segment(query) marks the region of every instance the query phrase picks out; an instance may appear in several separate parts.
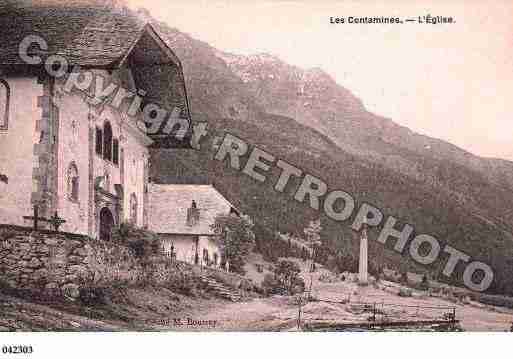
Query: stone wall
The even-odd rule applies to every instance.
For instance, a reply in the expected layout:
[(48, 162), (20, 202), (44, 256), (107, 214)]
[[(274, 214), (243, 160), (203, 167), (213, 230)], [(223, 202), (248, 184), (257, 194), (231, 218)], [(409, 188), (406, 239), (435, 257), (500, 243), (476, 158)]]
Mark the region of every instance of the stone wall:
[(66, 296), (72, 298), (77, 298), (83, 288), (112, 286), (118, 284), (136, 283), (143, 278), (143, 272), (138, 261), (129, 249), (123, 246), (97, 241), (85, 236), (67, 233), (47, 231), (33, 231), (29, 228), (6, 225), (0, 225), (0, 284), (16, 290), (25, 290), (50, 296)]

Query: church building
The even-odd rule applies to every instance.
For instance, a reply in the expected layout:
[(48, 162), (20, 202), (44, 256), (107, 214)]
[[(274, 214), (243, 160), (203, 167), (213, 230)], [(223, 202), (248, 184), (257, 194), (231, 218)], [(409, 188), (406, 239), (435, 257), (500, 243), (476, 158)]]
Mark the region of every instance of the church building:
[[(56, 213), (67, 222), (61, 225), (60, 230), (108, 240), (112, 227), (128, 220), (141, 228), (148, 225), (148, 199), (149, 147), (162, 139), (162, 134), (147, 135), (137, 123), (146, 104), (157, 104), (168, 110), (179, 108), (179, 117), (191, 121), (181, 63), (151, 25), (143, 23), (125, 9), (115, 10), (97, 7), (24, 8), (20, 6), (0, 18), (1, 43), (0, 48), (0, 223), (24, 226), (30, 226), (33, 222), (23, 217), (32, 216), (36, 207), (43, 222)], [(112, 104), (113, 96), (99, 102), (92, 92), (106, 87), (112, 82), (126, 93), (142, 95), (140, 108), (131, 115), (133, 103), (128, 95), (118, 107)], [(90, 87), (76, 91), (68, 91), (67, 85), (72, 72), (78, 67), (92, 78)], [(20, 55), (20, 44), (29, 36), (39, 36), (46, 43), (31, 46), (27, 53), (32, 57), (40, 56), (43, 60), (41, 64), (27, 63)], [(58, 55), (66, 60), (70, 68), (65, 76), (58, 77), (46, 68), (44, 60)]]

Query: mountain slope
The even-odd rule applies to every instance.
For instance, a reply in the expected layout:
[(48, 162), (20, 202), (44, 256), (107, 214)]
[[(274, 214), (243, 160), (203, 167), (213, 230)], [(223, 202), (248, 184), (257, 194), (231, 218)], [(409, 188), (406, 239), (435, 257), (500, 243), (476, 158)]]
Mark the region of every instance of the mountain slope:
[[(277, 251), (272, 232), (277, 230), (299, 234), (311, 219), (319, 217), (320, 213), (293, 199), (293, 194), (300, 182), (294, 180), (287, 188), (286, 193), (281, 194), (274, 191), (273, 187), (280, 173), (275, 168), (263, 184), (213, 159), (215, 138), (228, 132), (281, 158), (326, 181), (329, 187), (343, 189), (353, 194), (359, 203), (370, 202), (382, 209), (386, 215), (393, 215), (400, 218), (399, 228), (405, 223), (413, 223), (418, 233), (429, 233), (478, 259), (491, 264), (496, 271), (496, 281), (492, 290), (505, 293), (513, 287), (512, 267), (513, 245), (510, 228), (492, 225), (478, 212), (460, 205), (444, 192), (436, 191), (428, 184), (407, 178), (383, 166), (368, 162), (363, 162), (342, 150), (325, 137), (306, 127), (294, 125), (295, 120), (262, 114), (258, 125), (231, 119), (215, 119), (209, 136), (203, 144), (201, 151), (183, 150), (155, 150), (152, 156), (152, 177), (156, 182), (169, 183), (180, 182), (184, 183), (201, 181), (211, 183), (233, 203), (245, 213), (250, 214), (258, 224), (259, 251), (271, 253)], [(351, 219), (343, 223), (337, 223), (321, 215), (324, 245), (328, 248), (326, 255), (333, 255), (338, 251), (344, 256), (356, 258), (358, 251), (358, 235), (350, 229)], [(408, 255), (402, 257), (390, 249), (383, 251), (383, 246), (374, 241), (370, 241), (371, 261), (376, 265), (379, 260), (400, 271), (407, 267), (419, 272), (439, 273), (448, 258), (444, 255), (431, 267), (422, 267), (410, 260)], [(447, 280), (452, 283), (461, 284), (461, 267), (456, 275)], [(279, 121), (291, 131), (283, 131), (278, 127), (272, 125)], [(376, 239), (379, 230), (374, 229), (369, 234), (370, 239)], [(310, 142), (302, 141), (305, 134), (316, 139)], [(323, 149), (318, 148), (318, 142), (323, 143)], [(394, 244), (393, 239), (388, 247)]]
[[(242, 79), (254, 97), (257, 103), (265, 108), (266, 112), (277, 114), (293, 118), (306, 125), (314, 128), (332, 139), (342, 148), (350, 152), (363, 153), (377, 161), (384, 161), (392, 168), (405, 164), (411, 164), (407, 157), (402, 154), (400, 150), (407, 150), (434, 159), (451, 161), (479, 172), (498, 185), (513, 187), (513, 162), (501, 160), (480, 158), (444, 141), (417, 134), (387, 119), (369, 112), (365, 109), (361, 101), (346, 89), (339, 85), (327, 74), (319, 68), (304, 70), (287, 64), (275, 57), (264, 54), (249, 56), (240, 56), (218, 52), (218, 56), (223, 59), (238, 77)], [(390, 159), (391, 154), (401, 158)]]
[[(410, 130), (391, 121), (366, 111), (361, 101), (319, 69), (305, 70), (286, 64), (275, 57), (263, 54), (245, 57), (227, 54), (164, 24), (157, 24), (165, 40), (182, 60), (194, 119), (201, 121), (210, 118), (231, 118), (258, 124), (259, 113), (269, 113), (292, 118), (302, 124), (312, 128), (328, 137), (342, 149), (366, 161), (382, 164), (395, 171), (414, 179), (431, 183), (435, 187), (447, 190), (464, 203), (479, 207), (483, 201), (489, 202), (484, 206), (497, 208), (493, 216), (513, 224), (513, 211), (505, 199), (513, 199), (513, 163), (503, 160), (484, 159), (473, 155), (443, 141), (416, 134)], [(493, 192), (499, 192), (500, 196), (494, 196)]]
[[(367, 201), (400, 218), (402, 223), (412, 223), (419, 232), (429, 233), (480, 260), (487, 262), (497, 271), (492, 291), (509, 292), (513, 291), (513, 272), (511, 259), (513, 255), (513, 212), (509, 204), (513, 198), (513, 166), (511, 162), (478, 158), (446, 142), (419, 135), (384, 118), (366, 111), (361, 101), (319, 69), (303, 70), (287, 64), (272, 56), (260, 55), (244, 57), (227, 54), (162, 23), (155, 23), (163, 38), (179, 57), (183, 64), (193, 118), (197, 121), (206, 121), (221, 134), (230, 132), (323, 179), (333, 188), (341, 188), (355, 195), (359, 203)], [(276, 195), (270, 183), (262, 185), (212, 159), (211, 147), (205, 152), (178, 150), (154, 150), (152, 176), (155, 181), (164, 183), (211, 182), (231, 201), (254, 218), (261, 232), (260, 249), (272, 252), (272, 232), (276, 230), (300, 233), (309, 221), (320, 214), (292, 200), (289, 195)], [(340, 251), (355, 255), (357, 237), (348, 227), (323, 218), (323, 234), (328, 256)], [(380, 254), (381, 248), (372, 242), (371, 251), (398, 269), (405, 263), (419, 270), (438, 272), (440, 268), (423, 268), (391, 251)], [(437, 267), (445, 263), (443, 257)]]

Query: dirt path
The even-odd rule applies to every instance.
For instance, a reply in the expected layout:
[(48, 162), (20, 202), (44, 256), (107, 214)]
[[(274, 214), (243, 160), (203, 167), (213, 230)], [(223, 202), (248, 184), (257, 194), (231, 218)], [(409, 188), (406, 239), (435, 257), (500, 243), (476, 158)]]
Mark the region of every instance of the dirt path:
[[(110, 304), (88, 308), (77, 304), (50, 306), (33, 303), (16, 297), (0, 294), (0, 331), (146, 331), (150, 330), (165, 331), (293, 331), (297, 329), (298, 306), (293, 297), (277, 296), (266, 298), (258, 298), (236, 303), (214, 298), (191, 298), (158, 288), (128, 289), (119, 297), (114, 297)], [(398, 296), (393, 287), (388, 288), (361, 287), (349, 282), (325, 283), (315, 282), (314, 287), (314, 295), (322, 301), (306, 303), (302, 307), (302, 322), (329, 321), (353, 323), (367, 321), (372, 313), (358, 309), (358, 302), (377, 303), (378, 319), (399, 320), (412, 320), (440, 318), (448, 310), (427, 309), (423, 307), (456, 307), (456, 319), (460, 320), (462, 328), (467, 331), (509, 331), (513, 318), (513, 310), (485, 305), (473, 302), (465, 304), (451, 302), (445, 299), (425, 296), (403, 297)], [(336, 303), (350, 298), (350, 304)]]
[(293, 304), (289, 304), (290, 298), (285, 298), (273, 297), (271, 298), (259, 298), (244, 302), (232, 303), (228, 302), (214, 308), (207, 308), (194, 314), (196, 317), (208, 320), (216, 320), (216, 325), (215, 330), (226, 331), (275, 331), (292, 330), (296, 327), (297, 319), (297, 306)]
[[(377, 320), (425, 320), (442, 319), (444, 314), (452, 312), (452, 307), (456, 308), (456, 319), (460, 321), (461, 328), (466, 331), (509, 331), (513, 318), (513, 310), (485, 305), (475, 302), (465, 304), (452, 302), (441, 298), (423, 296), (401, 297), (389, 290), (384, 290), (370, 286), (362, 288), (352, 283), (314, 283), (315, 295), (318, 299), (332, 302), (311, 302), (302, 306), (302, 322), (328, 321), (352, 323), (367, 322), (372, 313), (354, 309), (358, 302), (377, 303), (378, 312)], [(298, 306), (292, 298), (288, 297), (275, 296), (270, 298), (260, 298), (245, 302), (235, 303), (225, 302), (206, 307), (192, 313), (191, 318), (202, 320), (215, 321), (215, 326), (208, 329), (219, 331), (280, 331), (297, 330)], [(339, 304), (343, 299), (350, 299), (350, 304)]]

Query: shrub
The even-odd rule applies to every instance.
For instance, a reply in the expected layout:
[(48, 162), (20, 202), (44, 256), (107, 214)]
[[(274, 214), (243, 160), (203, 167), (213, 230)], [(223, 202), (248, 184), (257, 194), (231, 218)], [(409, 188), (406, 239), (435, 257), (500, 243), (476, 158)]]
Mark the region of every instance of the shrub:
[(81, 287), (80, 290), (79, 300), (84, 304), (86, 305), (90, 305), (105, 304), (106, 302), (106, 297), (105, 292), (102, 288), (92, 287), (88, 286), (90, 287)]
[(337, 275), (330, 272), (323, 272), (318, 278), (319, 281), (325, 283), (331, 283), (338, 282), (339, 280)]
[(194, 295), (198, 287), (199, 283), (192, 269), (175, 261), (171, 261), (166, 258), (156, 256), (149, 259), (145, 267), (145, 280), (147, 285), (155, 285), (167, 288), (174, 291), (187, 295)]
[(260, 295), (268, 295), (263, 287), (263, 282), (261, 285), (253, 284), (252, 290), (256, 293)]
[(77, 283), (79, 287), (79, 300), (86, 305), (100, 304), (105, 302), (106, 292), (109, 292), (112, 288), (116, 288), (142, 284), (146, 279), (147, 275), (139, 260), (134, 255), (133, 250), (126, 246), (100, 241), (95, 241), (88, 245), (91, 251), (87, 258), (88, 264), (88, 270), (81, 271), (77, 272)]
[(198, 282), (192, 272), (182, 271), (179, 270), (171, 272), (168, 278), (169, 288), (170, 289), (186, 295), (195, 295), (197, 290)]
[(477, 300), (481, 303), (489, 305), (504, 307), (509, 308), (513, 308), (513, 298), (501, 295), (497, 295), (479, 294)]
[(286, 290), (282, 285), (278, 279), (276, 279), (274, 275), (270, 274), (265, 274), (264, 279), (261, 284), (262, 290), (264, 291), (265, 295), (278, 294), (282, 295), (286, 293)]
[(422, 278), (422, 280), (419, 286), (420, 289), (423, 290), (428, 290), (430, 286), (429, 287), (429, 283), (428, 278), (426, 274), (424, 274)]
[(281, 259), (276, 266), (274, 272), (274, 277), (278, 282), (280, 287), (284, 289), (286, 293), (291, 294), (300, 291), (300, 292), (304, 291), (305, 285), (304, 281), (299, 275), (301, 271), (299, 265), (291, 260)]
[(400, 282), (406, 284), (408, 284), (408, 276), (407, 272), (402, 272), (400, 275)]
[(408, 288), (401, 288), (398, 294), (401, 297), (412, 297), (412, 290)]
[(383, 272), (379, 271), (376, 274), (375, 279), (375, 283), (380, 283), (378, 282), (382, 281), (383, 277)]
[(302, 293), (305, 291), (305, 287), (306, 287), (304, 279), (301, 277), (299, 276), (295, 278), (293, 284), (291, 294), (295, 294)]
[(92, 270), (91, 276), (87, 276), (87, 273), (83, 273), (80, 279), (84, 287), (103, 287), (132, 284), (138, 283), (144, 280), (145, 275), (140, 263), (134, 255), (132, 250), (127, 247), (104, 242), (96, 242), (91, 247), (92, 252), (88, 259), (89, 266)]
[(6, 240), (16, 236), (19, 233), (14, 230), (9, 228), (0, 228), (0, 240)]
[(130, 223), (124, 222), (117, 228), (113, 230), (112, 235), (113, 240), (130, 247), (138, 257), (146, 257), (158, 253), (160, 246), (160, 241), (158, 236), (153, 232), (146, 229), (139, 228)]

